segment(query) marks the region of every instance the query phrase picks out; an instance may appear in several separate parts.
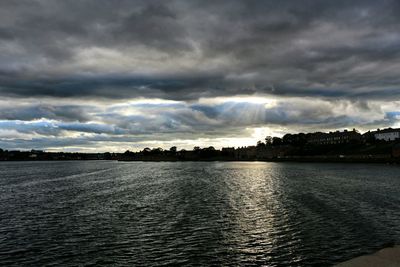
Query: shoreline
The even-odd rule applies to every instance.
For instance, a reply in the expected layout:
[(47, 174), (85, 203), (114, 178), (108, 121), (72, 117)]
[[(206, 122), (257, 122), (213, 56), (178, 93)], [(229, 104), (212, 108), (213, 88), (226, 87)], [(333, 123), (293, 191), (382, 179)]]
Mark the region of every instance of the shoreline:
[(358, 164), (362, 163), (363, 164), (400, 164), (400, 158), (388, 157), (344, 157), (344, 158), (336, 156), (337, 157), (296, 157), (274, 158), (235, 159), (224, 158), (196, 159), (190, 158), (186, 159), (170, 158), (155, 157), (143, 158), (125, 158), (103, 159), (94, 159), (96, 158), (88, 159), (16, 159), (0, 160), (0, 162), (42, 162), (49, 161), (47, 162), (68, 161), (107, 161), (130, 162), (287, 162), (310, 163), (344, 163), (349, 164), (353, 163)]
[(289, 158), (291, 159), (284, 158), (279, 159), (201, 159), (197, 160), (189, 159), (176, 159), (178, 160), (170, 159), (120, 159), (117, 161), (124, 162), (129, 162), (133, 161), (140, 162), (218, 162), (277, 162), (293, 162), (316, 163), (369, 163), (392, 164), (400, 164), (400, 159), (397, 158), (383, 159), (368, 158), (364, 159), (332, 158)]

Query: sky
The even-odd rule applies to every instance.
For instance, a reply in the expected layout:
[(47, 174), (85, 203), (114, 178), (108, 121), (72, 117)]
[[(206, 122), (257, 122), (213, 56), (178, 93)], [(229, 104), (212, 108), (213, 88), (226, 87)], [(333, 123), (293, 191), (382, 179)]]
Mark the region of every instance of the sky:
[(148, 147), (161, 147), (167, 149), (172, 146), (189, 149), (195, 146), (236, 147), (254, 144), (268, 135), (281, 136), (287, 133), (339, 130), (357, 128), (362, 132), (371, 129), (400, 126), (400, 0), (364, 1), (230, 0), (184, 0), (178, 1), (124, 0), (0, 0), (0, 148), (12, 150), (43, 149), (47, 151), (123, 152), (127, 150), (135, 151)]

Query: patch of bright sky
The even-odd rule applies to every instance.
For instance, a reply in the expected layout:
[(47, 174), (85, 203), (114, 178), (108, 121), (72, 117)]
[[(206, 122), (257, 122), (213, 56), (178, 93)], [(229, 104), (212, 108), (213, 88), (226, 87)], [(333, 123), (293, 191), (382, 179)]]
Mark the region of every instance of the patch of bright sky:
[(241, 103), (264, 104), (266, 108), (269, 108), (275, 106), (277, 102), (277, 99), (274, 99), (270, 97), (261, 96), (257, 96), (238, 95), (238, 96), (230, 97), (226, 97), (204, 98), (200, 98), (198, 101), (199, 104), (206, 104), (210, 105), (214, 104), (221, 104), (229, 102), (240, 103)]

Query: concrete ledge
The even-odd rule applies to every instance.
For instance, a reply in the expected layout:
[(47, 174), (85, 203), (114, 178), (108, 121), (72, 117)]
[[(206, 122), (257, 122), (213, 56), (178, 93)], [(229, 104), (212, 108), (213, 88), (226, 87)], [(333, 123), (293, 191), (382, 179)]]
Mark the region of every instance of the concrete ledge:
[(339, 264), (334, 266), (341, 267), (400, 267), (400, 246), (393, 246), (395, 247), (385, 248), (371, 255), (365, 256), (361, 256)]

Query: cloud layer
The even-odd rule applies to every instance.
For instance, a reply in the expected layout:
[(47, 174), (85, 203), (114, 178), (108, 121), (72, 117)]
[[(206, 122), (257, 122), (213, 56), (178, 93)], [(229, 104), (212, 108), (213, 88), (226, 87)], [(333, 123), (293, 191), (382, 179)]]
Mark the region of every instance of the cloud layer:
[(190, 146), (194, 144), (236, 145), (259, 137), (263, 134), (357, 127), (364, 129), (398, 125), (400, 92), (398, 71), (400, 67), (400, 5), (398, 1), (258, 1), (254, 0), (232, 1), (132, 1), (88, 0), (78, 1), (22, 0), (0, 2), (0, 147), (11, 148), (81, 149), (118, 150), (154, 144), (164, 146), (175, 144)]

